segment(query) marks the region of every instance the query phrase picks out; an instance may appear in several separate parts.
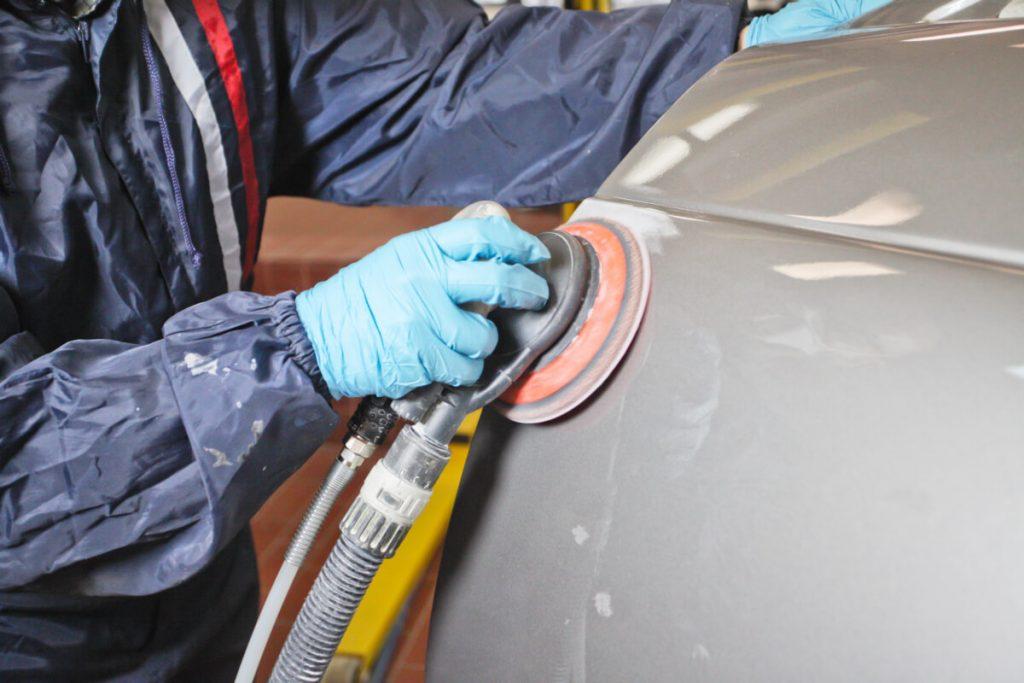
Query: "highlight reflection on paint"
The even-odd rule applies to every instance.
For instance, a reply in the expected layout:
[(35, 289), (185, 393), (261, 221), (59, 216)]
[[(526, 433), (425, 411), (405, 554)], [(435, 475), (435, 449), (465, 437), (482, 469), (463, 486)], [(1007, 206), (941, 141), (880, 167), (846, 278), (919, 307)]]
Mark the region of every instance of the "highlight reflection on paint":
[(896, 190), (890, 190), (876, 193), (850, 209), (834, 215), (814, 216), (801, 216), (801, 217), (828, 223), (876, 227), (887, 227), (902, 224), (920, 215), (924, 208), (914, 195), (908, 192)]
[(840, 278), (868, 277), (903, 274), (901, 271), (879, 264), (860, 261), (821, 261), (800, 263), (773, 265), (772, 270), (780, 274), (794, 279), (806, 281), (816, 281)]
[(1005, 26), (964, 31), (932, 36), (926, 36), (906, 39), (902, 42), (910, 43), (919, 42), (928, 42), (981, 36), (1008, 32), (1024, 30), (1024, 24)]
[(690, 144), (680, 136), (671, 135), (660, 140), (642, 156), (625, 175), (622, 180), (623, 184), (629, 186), (640, 186), (648, 184), (659, 178), (685, 159), (689, 154), (691, 150)]

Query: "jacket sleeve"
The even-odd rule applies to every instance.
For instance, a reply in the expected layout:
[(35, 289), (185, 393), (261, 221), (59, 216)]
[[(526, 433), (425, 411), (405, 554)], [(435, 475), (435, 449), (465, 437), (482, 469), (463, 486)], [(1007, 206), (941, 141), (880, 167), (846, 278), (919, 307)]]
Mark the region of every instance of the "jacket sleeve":
[(506, 7), (491, 23), (469, 0), (355, 0), (341, 4), (307, 0), (283, 2), (279, 21), (279, 123), (272, 192), (316, 197), (346, 204), (463, 204), (486, 197), (513, 206), (549, 204), (588, 197), (647, 129), (696, 80), (735, 49), (743, 0), (678, 0), (670, 4), (604, 14), (546, 8)]
[(233, 539), (272, 491), (326, 439), (337, 420), (327, 400), (310, 345), (297, 318), (292, 294), (269, 297), (235, 292), (189, 308), (167, 321), (162, 340), (142, 346), (103, 340), (76, 340), (16, 368), (36, 344), (10, 322), (11, 305), (2, 306), (0, 365), (9, 372), (0, 385), (0, 591), (27, 587), (95, 595), (137, 595), (154, 593), (179, 583), (203, 568), (220, 548)]

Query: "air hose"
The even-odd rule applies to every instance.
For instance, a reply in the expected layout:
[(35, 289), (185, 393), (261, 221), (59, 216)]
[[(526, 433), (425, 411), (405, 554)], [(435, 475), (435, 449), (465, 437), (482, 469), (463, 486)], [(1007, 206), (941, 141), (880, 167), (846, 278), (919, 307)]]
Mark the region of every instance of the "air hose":
[(397, 415), (391, 408), (387, 399), (372, 397), (362, 400), (349, 422), (344, 447), (337, 457), (315, 496), (307, 508), (286, 552), (284, 561), (266, 598), (235, 679), (236, 683), (252, 683), (271, 631), (294, 579), (306, 558), (325, 520), (340, 495), (361, 465), (387, 437), (397, 420)]
[(448, 446), (466, 416), (500, 397), (539, 358), (567, 332), (581, 306), (589, 276), (582, 248), (573, 237), (548, 232), (540, 236), (552, 253), (552, 261), (539, 267), (552, 286), (548, 305), (542, 312), (500, 311), (494, 317), (499, 328), (499, 347), (486, 364), (483, 379), (476, 386), (427, 391), (411, 401), (426, 409), (413, 416), (397, 406), (398, 413), (414, 422), (403, 427), (386, 456), (371, 469), (357, 498), (341, 522), (341, 533), (332, 553), (308, 595), (270, 677), (271, 683), (320, 682), (361, 600), (381, 563), (395, 552), (431, 496), (432, 489), (450, 458)]

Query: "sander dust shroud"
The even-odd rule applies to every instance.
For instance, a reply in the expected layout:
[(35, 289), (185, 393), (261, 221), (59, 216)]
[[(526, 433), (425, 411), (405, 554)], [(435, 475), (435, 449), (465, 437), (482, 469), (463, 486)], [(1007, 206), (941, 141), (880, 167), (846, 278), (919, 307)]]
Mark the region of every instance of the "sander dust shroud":
[[(603, 221), (575, 222), (539, 236), (552, 254), (549, 261), (531, 267), (549, 283), (549, 301), (542, 311), (496, 310), (490, 315), (499, 330), (499, 345), (487, 361), (481, 380), (469, 387), (429, 386), (384, 406), (370, 406), (363, 419), (355, 420), (337, 468), (357, 468), (390, 430), (396, 416), (407, 420), (385, 457), (375, 464), (341, 523), (340, 536), (307, 597), (270, 676), (271, 683), (314, 682), (322, 678), (353, 615), (382, 561), (393, 556), (430, 497), (435, 483), (450, 458), (449, 444), (467, 415), (490, 404), (509, 418), (520, 423), (540, 423), (562, 416), (580, 405), (606, 381), (627, 351), (643, 318), (650, 287), (649, 258), (642, 242), (623, 226)], [(337, 486), (329, 476), (296, 534), (296, 560), (288, 575), (295, 573), (328, 510), (351, 475), (346, 472)], [(264, 630), (257, 629), (236, 682), (251, 681), (277, 607), (266, 616)], [(459, 216), (508, 215), (498, 204), (483, 201), (466, 208)], [(291, 584), (286, 576), (281, 593)], [(364, 432), (381, 438), (366, 439)]]

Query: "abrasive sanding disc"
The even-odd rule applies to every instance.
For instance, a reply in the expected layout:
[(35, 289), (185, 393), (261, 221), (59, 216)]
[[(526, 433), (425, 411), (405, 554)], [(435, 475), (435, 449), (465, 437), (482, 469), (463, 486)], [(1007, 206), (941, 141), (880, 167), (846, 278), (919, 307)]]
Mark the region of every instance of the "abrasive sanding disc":
[(590, 259), (590, 278), (584, 302), (567, 333), (525, 373), (493, 406), (512, 421), (529, 424), (545, 422), (564, 415), (581, 404), (607, 380), (624, 356), (637, 332), (645, 311), (650, 287), (650, 264), (646, 248), (628, 229), (610, 222), (587, 221), (565, 225), (558, 230), (579, 238)]

